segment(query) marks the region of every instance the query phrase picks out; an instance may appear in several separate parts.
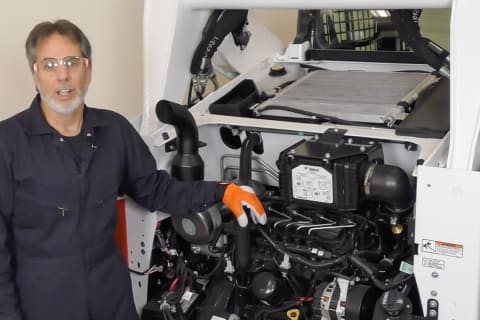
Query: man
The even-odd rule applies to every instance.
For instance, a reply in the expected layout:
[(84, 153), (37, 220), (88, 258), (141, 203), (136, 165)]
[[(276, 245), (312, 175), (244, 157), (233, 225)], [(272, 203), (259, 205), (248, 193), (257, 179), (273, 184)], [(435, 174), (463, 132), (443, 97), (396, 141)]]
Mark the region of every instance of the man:
[(151, 211), (158, 210), (171, 213), (196, 211), (221, 200), (233, 211), (242, 226), (248, 221), (241, 205), (250, 206), (254, 222), (266, 223), (266, 217), (262, 205), (252, 192), (231, 184), (221, 184), (214, 182), (180, 182), (173, 179), (164, 171), (157, 171), (155, 162), (145, 143), (126, 119), (111, 111), (89, 108), (84, 102), (92, 71), (91, 47), (89, 41), (78, 27), (66, 20), (43, 22), (34, 27), (26, 40), (26, 53), (38, 93), (28, 109), (0, 123), (0, 320), (97, 320), (101, 319), (124, 320), (138, 319), (133, 303), (129, 275), (114, 240), (116, 224), (116, 199), (118, 194), (126, 194)]

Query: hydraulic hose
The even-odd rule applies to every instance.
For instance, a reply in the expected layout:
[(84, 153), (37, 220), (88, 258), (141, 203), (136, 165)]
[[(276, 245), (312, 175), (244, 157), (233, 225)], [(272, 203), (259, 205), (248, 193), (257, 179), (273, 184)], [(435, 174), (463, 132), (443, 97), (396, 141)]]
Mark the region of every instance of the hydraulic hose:
[(205, 67), (206, 69), (208, 67), (205, 62), (210, 60), (226, 36), (231, 32), (235, 31), (243, 26), (246, 22), (248, 10), (214, 10), (208, 20), (202, 32), (202, 38), (194, 53), (191, 63), (190, 70), (190, 74), (206, 73)]
[(429, 39), (422, 37), (418, 21), (420, 14), (420, 10), (390, 10), (392, 23), (394, 27), (398, 32), (401, 39), (417, 54), (424, 58), (428, 64), (442, 75), (448, 78), (449, 76), (449, 52), (439, 46)]

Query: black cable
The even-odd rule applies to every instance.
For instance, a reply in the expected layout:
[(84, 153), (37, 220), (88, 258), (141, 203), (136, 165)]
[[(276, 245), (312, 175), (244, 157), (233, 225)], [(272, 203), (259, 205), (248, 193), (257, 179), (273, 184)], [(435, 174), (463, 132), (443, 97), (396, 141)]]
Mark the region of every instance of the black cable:
[(311, 261), (307, 259), (302, 256), (288, 251), (280, 244), (275, 243), (265, 232), (260, 226), (258, 228), (260, 232), (275, 250), (287, 256), (292, 260), (299, 263), (306, 265), (311, 268), (316, 269), (322, 269), (330, 267), (338, 264), (343, 262), (347, 259), (346, 255), (334, 259), (321, 262), (317, 262)]
[(147, 273), (149, 269), (148, 269), (145, 271), (137, 271), (129, 268), (129, 272), (133, 273), (137, 275), (147, 275)]
[(263, 107), (259, 110), (257, 111), (261, 112), (269, 110), (281, 110), (304, 115), (319, 118), (317, 119), (322, 120), (339, 124), (345, 124), (352, 125), (357, 123), (353, 121), (344, 120), (336, 117), (335, 117), (303, 110), (292, 107), (279, 105), (268, 105)]
[[(129, 268), (128, 271), (137, 275), (148, 275), (150, 274), (150, 270), (153, 266), (148, 269), (144, 271), (137, 271)], [(151, 273), (153, 273), (152, 271)]]
[(261, 112), (269, 110), (279, 110), (286, 111), (307, 116), (312, 117), (323, 122), (330, 122), (334, 124), (349, 125), (356, 126), (363, 125), (367, 125), (371, 127), (385, 127), (385, 124), (381, 124), (367, 123), (347, 120), (341, 119), (337, 117), (327, 115), (299, 109), (293, 107), (278, 105), (267, 105), (255, 110), (261, 117), (266, 117), (269, 115), (262, 115)]

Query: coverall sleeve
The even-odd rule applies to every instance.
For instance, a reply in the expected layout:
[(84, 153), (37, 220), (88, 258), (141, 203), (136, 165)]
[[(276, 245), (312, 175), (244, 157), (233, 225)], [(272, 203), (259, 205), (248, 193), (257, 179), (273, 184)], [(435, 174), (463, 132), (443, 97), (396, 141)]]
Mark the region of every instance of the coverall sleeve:
[(5, 145), (0, 139), (0, 319), (5, 320), (20, 320), (22, 319), (14, 277), (14, 273), (12, 265), (12, 249), (13, 245), (12, 241), (10, 223), (12, 218), (14, 202), (14, 184), (10, 164), (6, 150)]
[(155, 159), (146, 144), (136, 130), (129, 123), (123, 131), (126, 151), (127, 155), (126, 172), (126, 178), (122, 184), (125, 193), (147, 209), (151, 211), (158, 210), (169, 213), (188, 213), (202, 210), (211, 205), (221, 200), (224, 192), (225, 186), (213, 181), (180, 181), (172, 177), (164, 170), (157, 170)]

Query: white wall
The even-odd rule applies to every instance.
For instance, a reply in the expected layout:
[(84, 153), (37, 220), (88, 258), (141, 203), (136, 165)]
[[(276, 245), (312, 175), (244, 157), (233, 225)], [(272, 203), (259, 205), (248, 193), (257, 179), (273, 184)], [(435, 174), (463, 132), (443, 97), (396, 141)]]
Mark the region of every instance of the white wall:
[(52, 20), (63, 18), (69, 19), (80, 27), (90, 40), (93, 48), (93, 77), (87, 97), (87, 103), (93, 106), (99, 106), (115, 110), (128, 117), (133, 117), (142, 111), (142, 89), (143, 85), (142, 66), (142, 32), (143, 0), (85, 0), (81, 1), (65, 0), (18, 0), (14, 1), (0, 0), (0, 102), (0, 121), (28, 107), (35, 93), (34, 87), (25, 56), (24, 43), (29, 32), (36, 23), (46, 20)]

